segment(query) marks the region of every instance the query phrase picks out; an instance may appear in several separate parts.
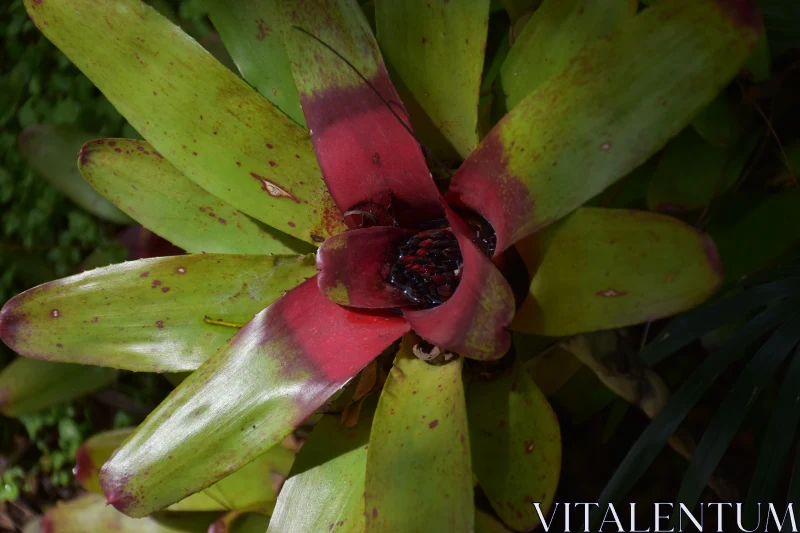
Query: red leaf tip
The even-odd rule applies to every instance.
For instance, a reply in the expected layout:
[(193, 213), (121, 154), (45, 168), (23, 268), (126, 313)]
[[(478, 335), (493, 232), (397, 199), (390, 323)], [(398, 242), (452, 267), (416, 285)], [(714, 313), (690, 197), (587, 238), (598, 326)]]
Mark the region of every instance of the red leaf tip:
[(737, 23), (751, 28), (760, 33), (762, 22), (760, 13), (753, 0), (715, 0), (718, 5), (727, 13), (732, 16)]
[(76, 452), (76, 464), (73, 470), (73, 474), (76, 480), (83, 486), (96, 470), (96, 466), (87, 451), (85, 443), (80, 445)]

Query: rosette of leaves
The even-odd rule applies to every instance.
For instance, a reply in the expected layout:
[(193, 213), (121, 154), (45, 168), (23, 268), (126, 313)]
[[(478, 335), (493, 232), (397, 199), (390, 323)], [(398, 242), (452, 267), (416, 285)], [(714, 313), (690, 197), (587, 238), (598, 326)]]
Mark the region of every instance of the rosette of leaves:
[[(84, 144), (77, 164), (90, 184), (129, 216), (191, 254), (113, 265), (37, 287), (7, 302), (0, 316), (0, 337), (26, 357), (150, 372), (192, 372), (122, 444), (99, 471), (99, 484), (113, 507), (134, 518), (152, 514), (211, 486), (261, 457), (320, 410), (326, 410), (299, 454), (273, 512), (269, 531), (467, 531), (504, 527), (474, 505), (475, 479), (501, 521), (514, 530), (531, 530), (539, 523), (532, 501), (553, 502), (561, 459), (559, 427), (543, 395), (509, 353), (510, 330), (552, 336), (619, 327), (671, 315), (700, 303), (717, 289), (722, 278), (713, 241), (677, 219), (654, 213), (579, 207), (646, 160), (684, 127), (732, 78), (757, 43), (761, 19), (749, 1), (667, 0), (640, 11), (633, 2), (544, 2), (506, 53), (485, 58), (490, 2), (377, 2), (365, 13), (355, 1), (245, 1), (238, 5), (208, 0), (210, 14), (243, 79), (236, 76), (156, 11), (135, 0), (28, 0), (25, 4), (34, 23), (89, 77), (146, 140), (102, 139)], [(343, 425), (328, 401), (353, 379), (339, 400), (363, 403), (358, 421)], [(579, 38), (565, 41), (547, 33), (549, 17), (571, 21)], [(494, 85), (496, 98), (488, 114), (480, 89)]]

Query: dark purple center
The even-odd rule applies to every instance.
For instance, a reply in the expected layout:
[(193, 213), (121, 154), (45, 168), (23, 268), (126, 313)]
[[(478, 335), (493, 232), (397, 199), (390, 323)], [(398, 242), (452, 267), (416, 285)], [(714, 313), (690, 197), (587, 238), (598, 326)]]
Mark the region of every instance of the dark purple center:
[(463, 262), (461, 252), (454, 234), (448, 229), (422, 232), (400, 244), (397, 250), (396, 260), (391, 267), (388, 277), (389, 283), (403, 292), (412, 305), (424, 308), (434, 307), (443, 303), (451, 297), (459, 282)]

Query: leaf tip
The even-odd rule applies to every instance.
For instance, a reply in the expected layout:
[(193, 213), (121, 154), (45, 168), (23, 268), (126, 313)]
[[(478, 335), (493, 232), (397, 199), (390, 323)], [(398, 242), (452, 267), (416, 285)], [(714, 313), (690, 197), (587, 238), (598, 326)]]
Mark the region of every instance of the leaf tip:
[(73, 475), (80, 485), (86, 488), (86, 483), (96, 471), (97, 467), (92, 460), (87, 450), (85, 441), (79, 447), (76, 452), (76, 463), (73, 469)]
[(20, 303), (20, 295), (8, 301), (0, 310), (0, 339), (10, 348), (15, 351), (19, 351), (16, 349), (17, 343), (17, 337), (22, 327), (25, 316), (18, 308)]
[(714, 289), (715, 290), (721, 285), (724, 279), (724, 269), (716, 246), (712, 238), (706, 233), (703, 237), (703, 246), (709, 265), (716, 276), (717, 280), (717, 283)]
[(739, 25), (748, 27), (757, 33), (761, 32), (762, 23), (761, 16), (756, 4), (753, 0), (714, 0), (721, 9), (732, 18), (735, 23)]
[(109, 468), (110, 463), (106, 463), (102, 468), (100, 472), (100, 482), (101, 488), (107, 500), (107, 505), (111, 505), (119, 511), (129, 516), (136, 518), (144, 516), (143, 514), (136, 514), (136, 508), (137, 498), (132, 494), (127, 491), (127, 485), (132, 475), (126, 474), (118, 475)]

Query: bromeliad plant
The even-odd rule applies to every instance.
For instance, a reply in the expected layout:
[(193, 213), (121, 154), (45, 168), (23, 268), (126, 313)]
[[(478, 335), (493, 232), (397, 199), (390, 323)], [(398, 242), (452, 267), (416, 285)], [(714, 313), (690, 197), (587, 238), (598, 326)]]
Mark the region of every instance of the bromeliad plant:
[[(356, 428), (344, 429), (332, 415), (323, 416), (300, 454), (274, 513), (269, 531), (367, 530), (372, 531), (470, 531), (491, 518), (474, 510), (473, 473), (500, 519), (515, 530), (531, 530), (539, 521), (531, 501), (552, 502), (561, 462), (557, 421), (533, 382), (511, 360), (509, 330), (553, 336), (624, 326), (673, 314), (703, 301), (722, 281), (715, 248), (710, 239), (674, 218), (651, 213), (579, 207), (653, 154), (722, 89), (754, 47), (761, 24), (748, 0), (663, 0), (637, 14), (637, 2), (544, 1), (506, 55), (484, 62), (490, 2), (375, 2), (376, 39), (360, 6), (351, 0), (207, 2), (211, 17), (245, 80), (239, 79), (163, 17), (137, 0), (27, 0), (33, 22), (94, 82), (146, 140), (104, 139), (84, 144), (78, 165), (86, 178), (120, 209), (191, 255), (123, 263), (43, 285), (13, 298), (1, 311), (0, 336), (22, 356), (151, 372), (192, 372), (105, 463), (99, 478), (109, 502), (129, 516), (146, 516), (203, 489), (255, 460), (302, 424), (381, 353), (403, 338), (377, 404), (368, 398)], [(432, 150), (431, 161), (462, 161), (450, 181), (437, 188), (409, 123)], [(503, 118), (491, 126), (479, 90), (494, 82)], [(568, 24), (577, 38), (544, 39), (554, 18)], [(526, 277), (517, 302), (511, 285)], [(378, 44), (395, 76), (390, 80)]]

